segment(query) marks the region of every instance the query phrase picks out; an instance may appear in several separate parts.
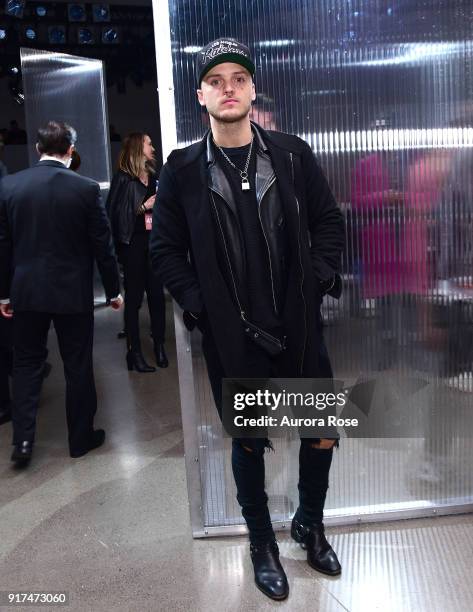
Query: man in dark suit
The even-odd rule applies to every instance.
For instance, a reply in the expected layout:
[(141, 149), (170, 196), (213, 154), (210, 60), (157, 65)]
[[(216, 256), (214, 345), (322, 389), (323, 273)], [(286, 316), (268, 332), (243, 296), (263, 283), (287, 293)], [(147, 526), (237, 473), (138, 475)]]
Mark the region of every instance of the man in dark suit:
[(93, 338), (93, 265), (97, 262), (106, 294), (113, 308), (118, 309), (121, 305), (118, 270), (108, 220), (97, 183), (74, 173), (68, 169), (76, 137), (76, 130), (65, 124), (52, 121), (38, 131), (37, 149), (41, 159), (36, 166), (5, 178), (0, 186), (0, 312), (7, 318), (14, 316), (13, 344), (14, 356), (12, 384), (13, 404), (13, 461), (21, 465), (27, 464), (31, 457), (35, 434), (35, 424), (44, 364), (47, 354), (47, 339), (50, 323), (54, 323), (66, 378), (66, 408), (70, 457), (79, 457), (102, 444), (105, 438), (104, 430), (94, 430), (93, 423), (97, 405), (92, 356)]

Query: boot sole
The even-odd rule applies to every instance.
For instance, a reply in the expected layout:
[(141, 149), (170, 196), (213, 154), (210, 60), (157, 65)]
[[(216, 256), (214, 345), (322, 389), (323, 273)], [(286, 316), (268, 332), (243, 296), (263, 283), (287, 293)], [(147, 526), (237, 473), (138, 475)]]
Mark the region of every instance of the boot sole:
[(20, 468), (27, 467), (31, 461), (31, 457), (27, 458), (14, 458), (12, 455), (11, 459), (11, 463), (12, 461), (16, 467)]
[(288, 592), (280, 596), (275, 596), (268, 593), (264, 590), (255, 582), (255, 584), (260, 591), (269, 598), (276, 601), (281, 601), (287, 599), (289, 594), (289, 589)]
[(307, 560), (308, 565), (313, 569), (319, 572), (329, 576), (337, 576), (341, 574), (341, 570), (342, 569), (331, 572), (326, 570), (324, 570), (314, 565)]

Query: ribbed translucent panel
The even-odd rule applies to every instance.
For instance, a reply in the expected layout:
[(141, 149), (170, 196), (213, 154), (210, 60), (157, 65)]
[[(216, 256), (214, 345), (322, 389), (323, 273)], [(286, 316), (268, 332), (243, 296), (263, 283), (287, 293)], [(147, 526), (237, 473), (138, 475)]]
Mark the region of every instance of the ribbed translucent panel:
[[(111, 178), (110, 151), (104, 67), (101, 60), (80, 57), (61, 53), (22, 48), (21, 56), (22, 79), (25, 98), (25, 112), (28, 141), (29, 163), (33, 166), (38, 160), (36, 145), (38, 128), (51, 120), (68, 123), (76, 129), (78, 136), (76, 147), (82, 161), (78, 173), (99, 182), (104, 202), (108, 193)], [(104, 303), (105, 297), (103, 286), (95, 266), (94, 287), (94, 297), (96, 305)]]
[(105, 82), (103, 62), (99, 60), (74, 56), (61, 53), (22, 48), (21, 53), (22, 78), (25, 97), (25, 111), (29, 148), (30, 164), (34, 164), (38, 159), (35, 146), (38, 128), (50, 120), (63, 121), (73, 126), (78, 132), (77, 150), (81, 157), (80, 173), (97, 181), (103, 189), (108, 189), (110, 182), (110, 155)]
[[(347, 245), (343, 258), (344, 294), (340, 301), (326, 299), (323, 306), (326, 338), (336, 377), (352, 383), (361, 376), (379, 379), (389, 374), (411, 375), (426, 381), (419, 403), (439, 407), (425, 420), (423, 436), (414, 439), (399, 431), (392, 438), (344, 440), (335, 454), (326, 515), (351, 520), (356, 516), (426, 513), (471, 502), (473, 494), (473, 448), (470, 436), (473, 413), (473, 83), (471, 70), (473, 10), (465, 0), (247, 0), (170, 0), (178, 142), (181, 147), (200, 138), (208, 122), (196, 101), (194, 63), (198, 48), (219, 36), (232, 36), (249, 44), (256, 60), (257, 106), (253, 117), (263, 125), (297, 134), (311, 145), (326, 173), (347, 221)], [(194, 382), (198, 415), (198, 441), (204, 526), (220, 527), (241, 522), (231, 471), (228, 439), (223, 441), (198, 344), (193, 345)], [(273, 519), (286, 521), (297, 506), (298, 441), (276, 441), (276, 452), (267, 454), (267, 487)]]

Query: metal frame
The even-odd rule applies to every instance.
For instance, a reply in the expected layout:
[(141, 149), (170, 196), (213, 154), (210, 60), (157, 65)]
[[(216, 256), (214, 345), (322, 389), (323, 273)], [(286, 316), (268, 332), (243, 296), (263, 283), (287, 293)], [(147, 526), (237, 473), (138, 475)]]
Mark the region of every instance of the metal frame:
[[(459, 503), (453, 505), (425, 506), (420, 508), (408, 507), (398, 510), (387, 510), (380, 512), (369, 512), (361, 514), (334, 514), (341, 511), (338, 510), (330, 510), (324, 511), (324, 524), (327, 526), (345, 526), (363, 524), (377, 523), (420, 518), (430, 518), (438, 516), (444, 516), (473, 513), (473, 504), (469, 503)], [(245, 535), (249, 532), (244, 524), (228, 526), (203, 528), (199, 531), (193, 531), (193, 538), (237, 536)], [(275, 531), (286, 531), (290, 529), (291, 519), (287, 521), (273, 521), (272, 526)], [(344, 510), (353, 510), (351, 509), (341, 509)]]
[(198, 533), (202, 532), (204, 523), (201, 476), (199, 458), (198, 426), (197, 417), (198, 413), (195, 399), (194, 386), (194, 376), (192, 360), (191, 335), (185, 327), (182, 318), (182, 311), (174, 301), (174, 314), (176, 345), (182, 421), (184, 440), (185, 460), (191, 524), (194, 537)]
[[(174, 315), (181, 409), (184, 439), (185, 459), (191, 523), (193, 534), (197, 533), (203, 529), (202, 495), (201, 480), (199, 462), (199, 448), (197, 434), (197, 412), (195, 402), (190, 334), (186, 329), (182, 320), (182, 311), (174, 301)], [(153, 13), (155, 40), (161, 134), (163, 160), (166, 160), (171, 151), (177, 147), (177, 136), (175, 110), (173, 68), (168, 0), (153, 0)]]

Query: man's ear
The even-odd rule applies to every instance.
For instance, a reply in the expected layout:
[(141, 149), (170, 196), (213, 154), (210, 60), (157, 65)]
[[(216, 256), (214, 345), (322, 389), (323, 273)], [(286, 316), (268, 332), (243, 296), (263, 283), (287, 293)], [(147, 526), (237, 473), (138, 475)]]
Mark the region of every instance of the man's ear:
[(41, 156), (41, 152), (40, 152), (38, 143), (37, 142), (35, 146), (37, 154), (40, 156)]
[(68, 149), (66, 155), (67, 157), (71, 157), (74, 149), (74, 145), (71, 145)]
[(197, 95), (199, 104), (203, 107), (205, 106), (205, 103), (203, 99), (203, 93), (201, 89), (199, 89), (196, 91)]
[(255, 86), (253, 82), (252, 87), (252, 93), (251, 100), (254, 102), (256, 98), (256, 95)]

